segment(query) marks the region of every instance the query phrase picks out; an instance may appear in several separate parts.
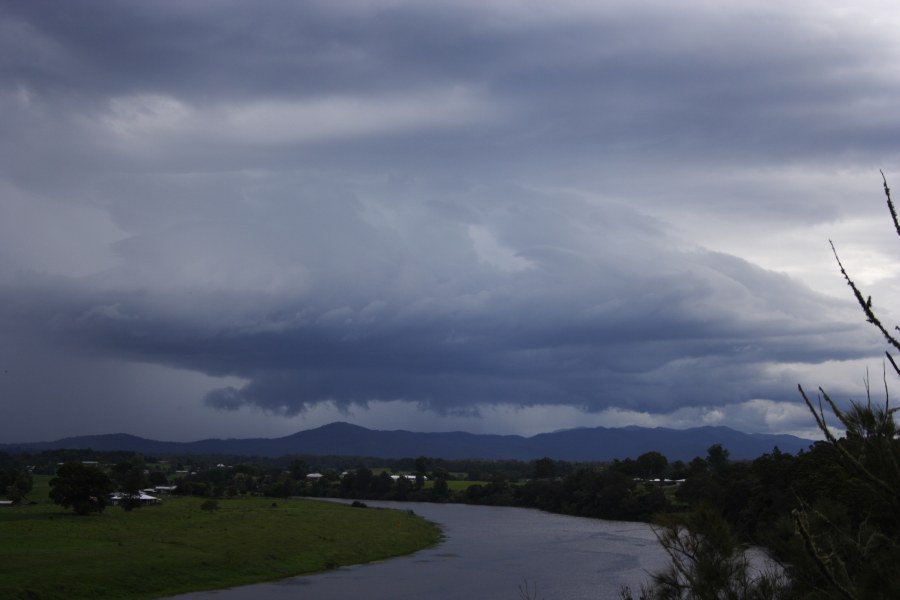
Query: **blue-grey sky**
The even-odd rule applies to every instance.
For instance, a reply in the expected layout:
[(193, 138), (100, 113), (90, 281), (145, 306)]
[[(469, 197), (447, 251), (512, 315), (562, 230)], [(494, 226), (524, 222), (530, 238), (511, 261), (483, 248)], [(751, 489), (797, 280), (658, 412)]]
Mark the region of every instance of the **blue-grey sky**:
[(797, 2), (438, 0), (28, 2), (0, 2), (0, 441), (23, 441), (122, 431), (166, 440), (283, 435), (340, 419), (375, 428), (531, 434), (576, 426), (692, 426), (715, 423), (753, 432), (809, 432), (811, 420), (795, 388), (824, 386), (838, 398), (862, 398), (865, 375), (880, 383), (883, 345), (855, 307), (828, 248), (829, 238), (886, 321), (898, 322), (898, 243), (884, 207), (879, 168), (900, 185), (900, 11), (893, 2), (810, 0)]

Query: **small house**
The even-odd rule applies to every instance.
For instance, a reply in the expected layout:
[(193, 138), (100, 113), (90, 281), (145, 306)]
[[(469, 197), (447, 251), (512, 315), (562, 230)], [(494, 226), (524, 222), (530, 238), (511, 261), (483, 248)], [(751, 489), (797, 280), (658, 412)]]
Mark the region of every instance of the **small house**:
[[(142, 491), (131, 498), (137, 498), (141, 506), (156, 504), (160, 503), (159, 498), (147, 494)], [(114, 492), (109, 495), (110, 503), (115, 506), (117, 506), (128, 496), (120, 492)]]

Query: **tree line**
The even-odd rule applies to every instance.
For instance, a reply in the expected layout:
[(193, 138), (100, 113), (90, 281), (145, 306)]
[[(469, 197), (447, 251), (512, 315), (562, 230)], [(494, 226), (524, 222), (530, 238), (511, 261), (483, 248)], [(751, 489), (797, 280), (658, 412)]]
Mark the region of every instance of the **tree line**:
[[(604, 464), (579, 464), (545, 458), (533, 461), (447, 461), (422, 457), (391, 461), (379, 460), (383, 468), (365, 466), (366, 459), (329, 457), (323, 470), (314, 457), (249, 460), (228, 466), (191, 457), (191, 465), (169, 457), (168, 472), (158, 469), (160, 458), (118, 452), (107, 456), (120, 462), (85, 465), (74, 457), (104, 458), (103, 453), (61, 453), (70, 460), (57, 467), (50, 494), (56, 502), (81, 514), (104, 511), (113, 490), (125, 493), (122, 509), (133, 510), (141, 505), (127, 499), (152, 484), (174, 486), (174, 493), (213, 499), (245, 495), (288, 496), (318, 496), (409, 501), (451, 502), (528, 507), (559, 513), (597, 518), (646, 521), (660, 525), (660, 540), (684, 569), (656, 574), (652, 585), (639, 592), (645, 599), (688, 598), (900, 598), (900, 584), (894, 582), (892, 567), (900, 557), (897, 494), (900, 484), (900, 450), (890, 408), (867, 404), (839, 413), (849, 426), (844, 437), (817, 442), (795, 456), (775, 449), (751, 461), (732, 461), (726, 448), (714, 444), (705, 455), (686, 462), (670, 462), (658, 451)], [(31, 475), (23, 464), (44, 461), (43, 470), (62, 455), (50, 451), (36, 455), (0, 455), (0, 483), (10, 496), (24, 500), (30, 490)], [(782, 566), (779, 578), (753, 577), (742, 550), (748, 545), (765, 548)], [(822, 578), (827, 571), (841, 587), (856, 586), (867, 593), (834, 595), (835, 583)], [(697, 572), (716, 581), (714, 595), (703, 594)], [(481, 479), (461, 485), (450, 485), (473, 474)], [(733, 587), (734, 595), (719, 595), (723, 585)], [(187, 467), (179, 477), (172, 477), (177, 467)], [(761, 587), (769, 595), (757, 595)]]

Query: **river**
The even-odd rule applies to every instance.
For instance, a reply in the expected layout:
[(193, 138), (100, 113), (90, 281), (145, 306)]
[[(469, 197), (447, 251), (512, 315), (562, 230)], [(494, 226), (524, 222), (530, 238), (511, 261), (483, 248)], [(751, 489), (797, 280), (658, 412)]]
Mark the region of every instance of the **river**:
[(369, 564), (345, 567), (314, 575), (300, 576), (277, 582), (258, 584), (224, 590), (178, 595), (177, 600), (457, 600), (520, 600), (526, 597), (535, 600), (610, 600), (619, 598), (619, 590), (625, 584), (636, 590), (647, 578), (647, 572), (656, 570), (666, 565), (666, 557), (649, 525), (642, 523), (607, 521), (551, 514), (529, 509), (451, 504), (367, 502), (368, 505), (409, 510), (442, 526), (446, 538), (436, 547), (420, 551), (412, 555)]

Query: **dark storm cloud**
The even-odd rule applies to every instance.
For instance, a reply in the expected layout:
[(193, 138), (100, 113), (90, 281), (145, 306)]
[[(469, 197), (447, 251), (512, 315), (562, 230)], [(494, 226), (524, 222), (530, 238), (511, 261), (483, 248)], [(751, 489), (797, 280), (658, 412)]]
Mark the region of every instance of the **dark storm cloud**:
[(889, 61), (895, 48), (869, 35), (859, 14), (840, 22), (839, 31), (827, 13), (737, 5), (730, 11), (706, 11), (691, 5), (641, 4), (594, 10), (582, 5), (538, 12), (527, 6), (518, 14), (499, 4), (444, 6), (362, 3), (337, 6), (332, 3), (152, 3), (92, 2), (57, 6), (52, 12), (32, 3), (16, 3), (5, 28), (14, 32), (4, 78), (10, 85), (24, 84), (68, 103), (105, 106), (109, 98), (155, 93), (206, 107), (261, 98), (294, 100), (332, 95), (385, 94), (401, 90), (462, 85), (479, 90), (509, 113), (492, 126), (505, 134), (496, 140), (508, 153), (525, 139), (568, 155), (587, 152), (599, 142), (628, 159), (681, 153), (713, 159), (722, 156), (763, 163), (812, 152), (843, 150), (874, 152), (891, 147), (898, 125), (881, 114), (899, 90), (897, 81), (874, 67)]
[[(417, 222), (387, 231), (359, 219), (359, 203), (350, 198), (296, 220), (290, 241), (276, 242), (272, 256), (290, 255), (302, 272), (301, 288), (289, 296), (248, 290), (213, 291), (180, 286), (155, 294), (105, 292), (59, 293), (77, 303), (32, 308), (28, 296), (19, 307), (27, 316), (53, 314), (51, 333), (96, 353), (249, 380), (243, 387), (230, 386), (209, 393), (207, 404), (232, 410), (248, 404), (291, 416), (327, 400), (346, 407), (375, 401), (412, 400), (440, 413), (500, 402), (573, 405), (595, 410), (616, 406), (645, 411), (673, 410), (687, 401), (736, 401), (750, 397), (783, 398), (793, 392), (764, 377), (764, 365), (773, 362), (812, 362), (864, 356), (872, 348), (855, 345), (819, 346), (822, 337), (835, 341), (857, 329), (828, 323), (841, 312), (838, 306), (784, 276), (763, 270), (737, 258), (703, 251), (680, 251), (659, 225), (619, 205), (601, 207), (555, 197), (550, 210), (541, 195), (497, 189), (518, 211), (497, 234), (526, 262), (510, 270), (480, 259), (464, 226), (451, 220), (431, 227), (430, 236), (401, 251), (387, 240), (421, 237)], [(149, 259), (141, 253), (199, 242), (208, 247), (191, 250), (192, 260), (211, 260), (198, 271), (204, 276), (231, 256), (202, 256), (207, 250), (218, 254), (226, 245), (193, 229), (189, 239), (131, 240), (123, 252), (130, 264), (151, 264), (177, 279), (176, 266), (158, 254)], [(241, 256), (242, 239), (226, 234)], [(226, 278), (233, 286), (240, 279), (237, 273)]]
[[(40, 364), (40, 346), (81, 387), (96, 360), (97, 380), (128, 378), (106, 374), (114, 362), (163, 368), (208, 406), (232, 411), (255, 406), (280, 415), (301, 414), (327, 402), (344, 408), (402, 399), (441, 414), (475, 414), (486, 405), (616, 408), (661, 415), (682, 409), (792, 399), (797, 376), (833, 363), (845, 366), (878, 354), (878, 338), (864, 335), (850, 304), (812, 291), (811, 251), (831, 268), (823, 227), (868, 219), (876, 208), (847, 207), (864, 190), (879, 204), (875, 168), (898, 158), (897, 75), (886, 67), (900, 59), (890, 5), (840, 9), (816, 1), (783, 7), (739, 2), (720, 7), (691, 2), (487, 2), (417, 3), (352, 0), (345, 2), (95, 2), (65, 3), (3, 2), (0, 7), (0, 316), (10, 354), (17, 340), (28, 340), (28, 364)], [(889, 299), (894, 287), (883, 238), (856, 230), (850, 243), (872, 244), (876, 256), (862, 272)], [(3, 383), (5, 392), (30, 399), (27, 385)], [(203, 375), (186, 384), (172, 373)]]

